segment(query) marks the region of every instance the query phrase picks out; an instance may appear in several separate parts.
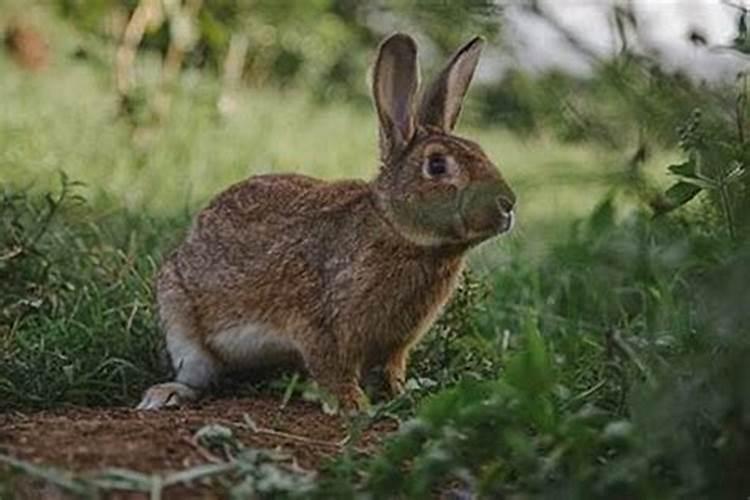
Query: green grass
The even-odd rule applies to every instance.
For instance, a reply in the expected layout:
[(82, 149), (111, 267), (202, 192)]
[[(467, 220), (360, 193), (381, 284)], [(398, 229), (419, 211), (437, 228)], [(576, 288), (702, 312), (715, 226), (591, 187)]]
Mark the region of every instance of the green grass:
[[(223, 119), (214, 107), (220, 90), (216, 80), (200, 73), (186, 73), (175, 90), (171, 115), (161, 124), (148, 123), (136, 129), (118, 113), (109, 73), (90, 61), (78, 61), (68, 57), (77, 43), (89, 47), (84, 38), (53, 23), (54, 64), (40, 75), (18, 71), (7, 58), (0, 57), (0, 181), (6, 190), (3, 216), (7, 231), (3, 238), (6, 248), (24, 248), (24, 254), (1, 264), (7, 281), (21, 283), (5, 292), (4, 363), (0, 371), (1, 399), (12, 406), (48, 406), (66, 402), (89, 404), (131, 404), (143, 387), (166, 374), (158, 359), (159, 336), (152, 311), (151, 280), (162, 255), (177, 243), (193, 212), (223, 188), (250, 175), (268, 172), (299, 172), (324, 178), (373, 177), (376, 168), (375, 119), (371, 109), (346, 102), (321, 105), (299, 90), (250, 89), (240, 93), (236, 113)], [(557, 236), (565, 234), (569, 222), (587, 213), (620, 175), (622, 160), (616, 155), (585, 146), (562, 144), (545, 137), (521, 139), (502, 129), (472, 128), (470, 124), (461, 132), (480, 141), (520, 196), (519, 222), (512, 236), (485, 245), (473, 255), (474, 268), (483, 275), (501, 272), (510, 259), (531, 262)], [(60, 172), (76, 183), (66, 194), (84, 197), (86, 204), (71, 198), (62, 201), (43, 236), (35, 238), (36, 227), (51, 209), (42, 194), (49, 191), (60, 195)], [(146, 89), (155, 86), (154, 62), (146, 58), (139, 68)], [(95, 57), (109, 57), (106, 46), (95, 51)]]
[[(377, 169), (375, 116), (371, 109), (343, 102), (320, 105), (298, 90), (251, 89), (241, 93), (236, 113), (223, 120), (214, 107), (220, 90), (215, 79), (199, 73), (186, 74), (177, 88), (171, 115), (163, 125), (140, 130), (134, 138), (129, 124), (119, 118), (110, 75), (90, 63), (70, 59), (70, 43), (55, 46), (56, 63), (41, 76), (22, 74), (0, 55), (0, 94), (4, 104), (0, 111), (0, 181), (33, 184), (40, 189), (53, 187), (58, 170), (66, 172), (71, 179), (86, 183), (88, 196), (106, 194), (122, 207), (167, 215), (189, 207), (193, 210), (219, 191), (249, 175), (270, 172), (297, 172), (329, 179), (345, 177), (371, 178)], [(469, 124), (459, 132), (480, 142), (518, 192), (520, 200), (519, 233), (541, 226), (556, 228), (559, 217), (570, 219), (588, 212), (620, 173), (625, 160), (619, 155), (583, 145), (568, 145), (543, 137), (522, 140), (503, 129), (472, 128)], [(140, 65), (145, 87), (154, 86), (153, 64), (146, 60)], [(662, 158), (655, 158), (654, 164), (662, 164)], [(112, 57), (105, 49), (101, 57)]]
[[(748, 345), (734, 333), (744, 331), (742, 271), (750, 266), (728, 264), (733, 254), (698, 211), (653, 221), (624, 194), (625, 155), (587, 145), (563, 144), (544, 136), (521, 139), (500, 128), (478, 127), (469, 120), (461, 132), (484, 146), (519, 195), (519, 223), (512, 236), (485, 244), (472, 255), (472, 272), (446, 313), (415, 353), (406, 396), (375, 407), (365, 420), (387, 412), (405, 420), (403, 428), (380, 455), (363, 459), (347, 453), (330, 463), (313, 493), (322, 498), (351, 496), (357, 488), (385, 498), (400, 490), (417, 499), (456, 484), (488, 497), (553, 498), (693, 498), (709, 490), (730, 497), (745, 486), (732, 463), (744, 463), (743, 432), (736, 394), (747, 394), (742, 361)], [(0, 346), (0, 408), (34, 409), (62, 405), (132, 405), (147, 385), (166, 376), (154, 311), (151, 281), (163, 255), (178, 242), (193, 213), (215, 193), (249, 175), (267, 172), (299, 172), (326, 178), (373, 176), (376, 165), (373, 111), (347, 102), (321, 105), (300, 90), (247, 89), (241, 93), (236, 114), (224, 119), (215, 112), (218, 82), (200, 73), (186, 73), (175, 90), (172, 112), (166, 121), (137, 131), (117, 114), (109, 73), (93, 64), (66, 57), (82, 38), (59, 27), (54, 31), (56, 63), (40, 76), (20, 73), (0, 54)], [(674, 154), (660, 152), (643, 167), (659, 183)], [(154, 84), (153, 63), (145, 61), (140, 69), (147, 89)], [(722, 312), (722, 323), (705, 311), (714, 307)], [(734, 284), (717, 292), (711, 280)], [(110, 56), (105, 46), (96, 54), (104, 60)]]
[[(301, 90), (248, 89), (239, 94), (236, 113), (222, 118), (215, 105), (221, 88), (215, 78), (196, 72), (185, 73), (174, 91), (171, 113), (161, 124), (142, 117), (139, 128), (118, 114), (116, 97), (106, 61), (112, 50), (46, 18), (43, 10), (36, 12), (52, 40), (53, 64), (41, 74), (19, 72), (7, 57), (0, 56), (0, 181), (6, 190), (3, 219), (7, 231), (2, 240), (7, 249), (23, 248), (25, 253), (1, 264), (8, 283), (17, 283), (5, 292), (4, 362), (0, 370), (0, 399), (14, 406), (48, 406), (66, 402), (86, 404), (131, 404), (145, 385), (166, 375), (157, 355), (160, 341), (152, 310), (151, 280), (162, 255), (177, 243), (192, 214), (214, 194), (249, 175), (270, 172), (297, 172), (329, 179), (345, 177), (371, 178), (377, 169), (375, 116), (371, 108), (344, 102), (321, 105)], [(520, 197), (519, 222), (513, 236), (487, 245), (474, 254), (474, 267), (482, 274), (497, 273), (509, 258), (522, 259), (565, 231), (568, 222), (588, 212), (607, 191), (621, 170), (619, 155), (579, 145), (566, 145), (542, 136), (523, 140), (502, 129), (473, 128), (470, 123), (460, 132), (479, 141), (499, 166)], [(60, 193), (60, 172), (76, 183), (54, 212), (46, 231), (36, 238), (37, 227), (52, 209), (42, 196), (46, 192)], [(147, 95), (158, 83), (153, 59), (142, 59), (138, 73)], [(93, 59), (80, 61), (69, 56), (78, 44), (88, 49)], [(87, 199), (81, 204), (72, 195)]]

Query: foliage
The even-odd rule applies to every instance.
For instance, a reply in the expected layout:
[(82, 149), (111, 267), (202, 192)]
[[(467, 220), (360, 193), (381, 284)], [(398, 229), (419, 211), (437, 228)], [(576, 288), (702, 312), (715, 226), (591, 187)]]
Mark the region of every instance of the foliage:
[[(539, 295), (528, 295), (532, 283), (527, 283), (512, 301), (528, 312), (494, 316), (496, 324), (515, 322), (513, 347), (494, 365), (496, 377), (480, 379), (470, 376), (424, 400), (413, 419), (406, 421), (381, 455), (363, 461), (349, 458), (351, 465), (334, 464), (319, 489), (321, 499), (346, 484), (353, 484), (346, 494), (382, 497), (430, 498), (440, 491), (460, 496), (546, 498), (736, 498), (750, 491), (743, 468), (750, 452), (747, 395), (748, 316), (741, 297), (750, 270), (747, 251), (718, 251), (699, 227), (675, 232), (670, 225), (652, 225), (644, 218), (623, 225), (594, 213), (589, 226), (606, 225), (582, 237), (580, 232), (554, 250), (548, 264), (556, 270), (553, 278), (543, 264), (531, 274)], [(612, 259), (613, 251), (631, 238), (644, 243)], [(645, 293), (633, 303), (624, 285)], [(479, 358), (498, 359), (490, 349), (472, 353)], [(583, 244), (593, 248), (587, 253), (580, 250)], [(575, 275), (575, 282), (560, 286)], [(351, 470), (364, 471), (352, 478)], [(672, 252), (672, 259), (658, 258)], [(675, 256), (675, 244), (683, 250)]]
[[(750, 493), (745, 467), (750, 460), (749, 314), (746, 306), (750, 261), (746, 77), (741, 75), (734, 87), (705, 88), (627, 55), (598, 65), (596, 77), (582, 83), (559, 74), (538, 79), (515, 73), (500, 87), (486, 90), (485, 118), (500, 117), (526, 134), (553, 129), (562, 139), (606, 144), (613, 150), (637, 145), (636, 153), (616, 175), (592, 174), (595, 155), (578, 156), (558, 144), (542, 151), (538, 137), (526, 151), (493, 128), (477, 135), (500, 160), (524, 165), (507, 176), (522, 192), (523, 208), (559, 231), (528, 234), (511, 245), (481, 249), (504, 263), (489, 273), (470, 272), (446, 313), (414, 353), (406, 395), (352, 421), (352, 432), (385, 414), (401, 419), (401, 427), (380, 452), (363, 456), (352, 442), (349, 450), (330, 462), (315, 483), (279, 467), (277, 454), (247, 450), (223, 428), (207, 427), (197, 437), (201, 445), (220, 451), (228, 462), (162, 478), (113, 471), (90, 484), (0, 456), (1, 460), (29, 475), (72, 489), (129, 484), (139, 492), (163, 483), (226, 473), (237, 498), (263, 493), (320, 498), (425, 498), (437, 496), (496, 498), (744, 498)], [(221, 121), (210, 111), (218, 88), (213, 78), (200, 74), (176, 92), (173, 121), (144, 140), (109, 120), (107, 101), (87, 68), (74, 67), (93, 108), (77, 107), (81, 96), (60, 94), (70, 81), (30, 84), (11, 75), (0, 84), (4, 98), (0, 155), (5, 181), (0, 190), (0, 396), (4, 408), (36, 408), (62, 404), (131, 404), (146, 385), (165, 375), (149, 285), (162, 251), (171, 247), (188, 218), (169, 214), (184, 203), (174, 182), (193, 176), (201, 201), (226, 183), (250, 172), (304, 167), (329, 177), (365, 173), (353, 164), (375, 147), (372, 140), (339, 140), (339, 132), (363, 129), (373, 121), (347, 108), (325, 108), (296, 93), (247, 93), (249, 119)], [(341, 59), (353, 65), (347, 52), (374, 43), (373, 35), (349, 18), (358, 2), (263, 3), (249, 4), (212, 1), (200, 17), (203, 38), (189, 62), (192, 68), (217, 66), (228, 32), (247, 22), (259, 47), (268, 34), (267, 60), (251, 62), (252, 72), (290, 86), (296, 79), (325, 82)], [(83, 200), (84, 187), (65, 180), (49, 194), (16, 184), (60, 167), (101, 182), (119, 201)], [(644, 159), (654, 147), (650, 141), (679, 145), (682, 160), (661, 165), (674, 182), (665, 189), (646, 172)], [(605, 195), (587, 217), (562, 216), (548, 198), (567, 189), (579, 200)], [(135, 3), (101, 1), (80, 21), (95, 32), (113, 4), (131, 10)], [(740, 52), (747, 48), (746, 11), (742, 13), (735, 46)], [(168, 33), (151, 32), (145, 46), (163, 52)], [(455, 22), (483, 24), (487, 2), (466, 2), (483, 15)], [(35, 113), (36, 97), (46, 92), (56, 98), (42, 104), (55, 112)], [(307, 36), (299, 26), (320, 15), (326, 20)], [(85, 5), (72, 0), (58, 3), (71, 17)], [(441, 18), (459, 7), (448, 3), (429, 13)], [(440, 47), (453, 46), (457, 30), (445, 30)], [(297, 376), (286, 387), (284, 402), (296, 395)], [(535, 238), (545, 241), (542, 255), (531, 253)], [(417, 17), (419, 5), (397, 3)], [(527, 201), (534, 193), (536, 186), (540, 209)], [(239, 143), (252, 158), (246, 166)], [(346, 66), (344, 74), (361, 74)]]
[[(479, 329), (461, 328), (498, 340), (500, 328), (515, 332), (509, 350), (491, 342), (470, 352), (491, 368), (480, 378), (470, 372), (452, 371), (458, 383), (427, 398), (378, 457), (331, 466), (329, 478), (318, 485), (321, 499), (332, 492), (379, 497), (430, 498), (439, 492), (453, 496), (554, 498), (739, 498), (750, 492), (744, 465), (750, 458), (750, 414), (747, 363), (750, 321), (745, 302), (750, 269), (750, 248), (741, 208), (749, 201), (744, 172), (748, 162), (743, 131), (746, 101), (741, 95), (729, 117), (715, 111), (706, 123), (696, 110), (678, 130), (687, 161), (667, 168), (680, 179), (663, 195), (671, 204), (648, 203), (625, 218), (619, 218), (613, 195), (605, 199), (588, 219), (574, 223), (569, 237), (551, 248), (547, 257), (533, 269), (519, 263), (491, 278), (495, 286), (484, 307), (470, 313)], [(700, 206), (679, 209), (704, 191)]]
[(135, 218), (126, 214), (111, 216), (95, 214), (75, 192), (76, 186), (63, 178), (60, 191), (42, 196), (2, 185), (0, 193), (0, 226), (4, 229), (0, 238), (0, 279), (3, 283), (0, 304), (0, 397), (3, 407), (35, 406), (46, 407), (64, 402), (95, 404), (131, 401), (144, 385), (164, 373), (159, 357), (160, 338), (154, 334), (151, 285), (155, 264), (150, 252), (144, 253), (143, 248), (153, 248), (164, 230), (149, 218)]
[[(403, 19), (404, 24), (419, 30), (440, 49), (443, 55), (465, 41), (456, 34), (466, 32), (475, 32), (494, 37), (500, 29), (496, 20), (500, 10), (491, 2), (484, 0), (465, 0), (447, 3), (387, 1), (374, 3), (360, 0), (272, 1), (253, 1), (214, 0), (202, 2), (196, 19), (186, 21), (195, 25), (198, 40), (185, 61), (188, 66), (221, 73), (232, 35), (240, 33), (247, 36), (249, 46), (245, 61), (244, 80), (254, 85), (278, 85), (303, 84), (319, 98), (324, 99), (349, 97), (365, 101), (368, 96), (363, 81), (370, 58), (365, 55), (374, 49), (383, 31), (390, 31), (393, 15)], [(132, 14), (139, 2), (135, 0), (98, 0), (92, 3), (73, 0), (56, 0), (55, 4), (61, 14), (81, 28), (117, 44), (124, 25), (113, 30), (112, 18), (123, 20)], [(166, 22), (150, 27), (143, 41), (144, 47), (165, 55), (179, 23)]]
[[(746, 183), (747, 149), (743, 132), (746, 101), (743, 88), (735, 110), (728, 117), (714, 110), (706, 123), (696, 110), (679, 129), (681, 147), (689, 159), (668, 169), (680, 179), (663, 194), (670, 204), (650, 203), (623, 219), (619, 217), (611, 195), (586, 220), (575, 223), (568, 238), (554, 246), (545, 260), (531, 270), (522, 265), (493, 277), (498, 290), (505, 292), (510, 311), (502, 311), (506, 301), (491, 301), (492, 307), (472, 314), (480, 325), (485, 315), (484, 332), (509, 328), (517, 340), (506, 354), (498, 356), (492, 347), (472, 354), (490, 361), (497, 378), (468, 377), (428, 398), (378, 457), (330, 469), (334, 479), (319, 484), (321, 498), (345, 482), (355, 483), (346, 493), (380, 497), (429, 498), (440, 492), (455, 496), (549, 498), (737, 498), (747, 496), (750, 489), (744, 466), (750, 458), (750, 414), (747, 363), (750, 321), (745, 303), (750, 267), (749, 241), (742, 209), (750, 198)], [(705, 191), (699, 210), (670, 213), (688, 203)], [(366, 471), (354, 479), (350, 470)]]
[(750, 182), (746, 167), (750, 159), (750, 147), (745, 139), (746, 100), (747, 100), (746, 76), (742, 76), (740, 80), (743, 85), (737, 98), (737, 109), (733, 120), (717, 120), (707, 123), (702, 119), (703, 115), (700, 108), (696, 108), (684, 126), (680, 128), (680, 145), (687, 158), (683, 163), (671, 165), (668, 170), (679, 179), (664, 194), (664, 198), (654, 207), (657, 214), (661, 214), (684, 205), (703, 191), (708, 195), (708, 205), (730, 239), (735, 240), (746, 237), (750, 218), (748, 218)]
[(465, 273), (455, 294), (425, 339), (417, 345), (411, 357), (413, 361), (410, 366), (407, 383), (408, 387), (434, 390), (452, 385), (460, 378), (468, 375), (481, 379), (494, 371), (493, 360), (485, 358), (477, 353), (487, 354), (488, 350), (477, 330), (476, 316), (486, 305), (489, 293), (487, 285), (470, 270)]

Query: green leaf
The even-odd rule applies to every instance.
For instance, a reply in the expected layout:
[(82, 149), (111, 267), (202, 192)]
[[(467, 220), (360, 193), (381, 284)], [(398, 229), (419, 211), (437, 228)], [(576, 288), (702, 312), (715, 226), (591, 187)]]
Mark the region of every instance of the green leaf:
[(609, 196), (596, 207), (589, 220), (589, 224), (594, 234), (599, 234), (613, 227), (615, 223), (615, 210), (612, 196)]
[(684, 163), (671, 165), (667, 169), (674, 174), (685, 177), (689, 178), (698, 179), (697, 171), (697, 167), (696, 163), (692, 158)]
[(540, 332), (535, 318), (531, 316), (524, 319), (522, 328), (523, 340), (522, 349), (510, 359), (507, 369), (507, 379), (510, 384), (520, 390), (524, 395), (534, 399), (550, 393), (554, 386), (556, 376), (553, 364), (545, 341)]
[(701, 187), (689, 182), (679, 181), (671, 186), (665, 193), (671, 211), (684, 205), (696, 196), (702, 189)]

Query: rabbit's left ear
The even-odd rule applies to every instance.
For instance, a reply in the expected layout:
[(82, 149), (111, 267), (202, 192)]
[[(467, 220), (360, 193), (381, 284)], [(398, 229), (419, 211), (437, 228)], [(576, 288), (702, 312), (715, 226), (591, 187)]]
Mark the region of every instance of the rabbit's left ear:
[(421, 101), (418, 114), (420, 124), (437, 127), (447, 132), (452, 131), (456, 124), (462, 108), (463, 101), (477, 65), (484, 43), (483, 39), (479, 35), (467, 43), (456, 52), (431, 84), (426, 88)]
[(415, 131), (414, 100), (418, 84), (417, 46), (414, 40), (406, 34), (397, 33), (388, 38), (381, 44), (373, 72), (373, 95), (379, 118), (381, 157), (385, 160), (398, 154), (410, 141)]

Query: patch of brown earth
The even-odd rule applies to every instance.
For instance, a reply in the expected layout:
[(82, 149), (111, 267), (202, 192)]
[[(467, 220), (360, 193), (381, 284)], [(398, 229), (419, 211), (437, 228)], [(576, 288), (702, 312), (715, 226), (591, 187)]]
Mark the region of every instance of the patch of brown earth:
[[(301, 401), (292, 401), (282, 409), (278, 398), (265, 396), (251, 399), (228, 399), (209, 401), (188, 408), (151, 412), (120, 408), (97, 409), (76, 407), (57, 409), (30, 414), (18, 413), (0, 414), (0, 453), (35, 464), (86, 473), (112, 468), (122, 468), (152, 474), (183, 470), (201, 464), (220, 462), (226, 458), (200, 445), (195, 437), (197, 431), (209, 424), (218, 424), (231, 429), (233, 436), (243, 447), (277, 450), (289, 456), (293, 465), (309, 471), (317, 470), (325, 460), (341, 452), (343, 443), (350, 431), (347, 418), (323, 414), (320, 405)], [(364, 452), (373, 451), (379, 444), (383, 435), (395, 430), (396, 422), (382, 421), (363, 431), (356, 444), (357, 449)]]

